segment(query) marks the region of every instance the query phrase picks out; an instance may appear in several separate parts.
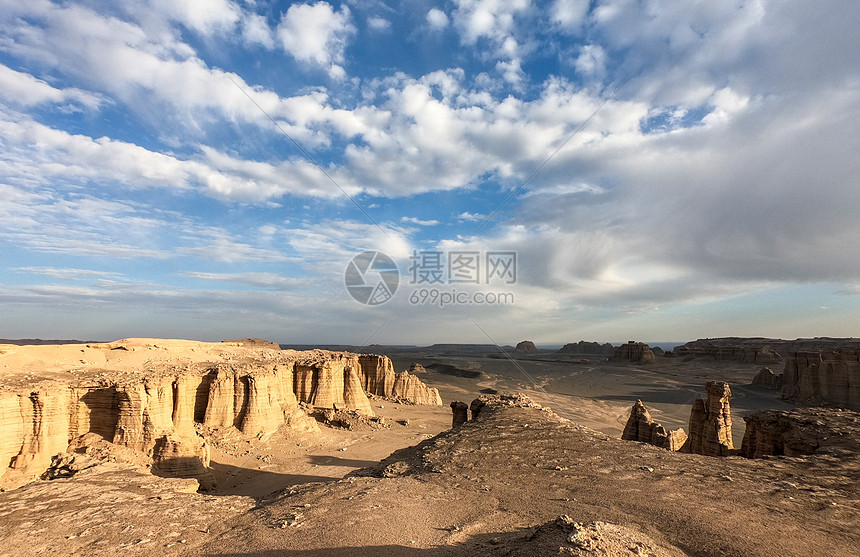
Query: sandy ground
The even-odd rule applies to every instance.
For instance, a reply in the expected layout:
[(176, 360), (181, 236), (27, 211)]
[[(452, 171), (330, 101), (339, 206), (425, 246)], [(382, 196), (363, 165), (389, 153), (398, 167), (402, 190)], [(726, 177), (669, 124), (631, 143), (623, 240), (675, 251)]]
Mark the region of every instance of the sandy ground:
[(288, 487), (309, 482), (326, 482), (342, 478), (351, 471), (372, 465), (398, 449), (415, 445), (451, 427), (451, 413), (449, 408), (397, 404), (375, 398), (372, 402), (374, 412), (385, 420), (385, 427), (362, 425), (350, 430), (320, 424), (320, 432), (306, 433), (282, 430), (264, 439), (247, 439), (239, 434), (216, 437), (213, 442), (211, 466), (218, 486), (212, 493), (220, 495), (241, 495), (258, 498)]

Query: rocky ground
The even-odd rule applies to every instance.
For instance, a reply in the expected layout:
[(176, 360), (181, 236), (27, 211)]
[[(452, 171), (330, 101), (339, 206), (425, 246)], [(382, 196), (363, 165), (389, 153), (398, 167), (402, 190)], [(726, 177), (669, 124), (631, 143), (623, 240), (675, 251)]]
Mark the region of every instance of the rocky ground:
[(510, 399), (483, 409), (478, 419), (396, 453), (341, 480), (294, 485), (262, 497), (184, 493), (186, 480), (165, 480), (109, 464), (84, 471), (72, 478), (37, 483), (0, 495), (0, 519), (4, 524), (0, 554), (80, 554), (247, 555), (369, 556), (374, 555), (680, 555), (855, 555), (860, 542), (860, 464), (856, 455), (837, 457), (832, 455), (747, 459), (740, 457), (717, 458), (674, 453), (639, 443), (625, 442), (568, 421), (523, 399)]

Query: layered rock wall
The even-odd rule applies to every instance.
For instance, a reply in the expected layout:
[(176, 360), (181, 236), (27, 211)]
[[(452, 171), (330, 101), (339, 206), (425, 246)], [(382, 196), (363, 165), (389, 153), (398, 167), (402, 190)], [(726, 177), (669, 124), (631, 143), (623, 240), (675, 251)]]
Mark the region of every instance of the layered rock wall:
[(315, 351), (304, 353), (280, 353), (276, 356), (172, 368), (172, 372), (148, 370), (107, 374), (97, 381), (79, 379), (74, 385), (42, 380), (37, 387), (23, 391), (0, 390), (0, 481), (14, 483), (40, 475), (50, 466), (53, 457), (69, 450), (86, 450), (82, 440), (99, 440), (149, 456), (155, 473), (198, 478), (203, 486), (210, 484), (208, 445), (197, 429), (234, 427), (246, 435), (266, 435), (305, 415), (299, 402), (318, 407), (348, 409), (370, 416), (374, 415), (366, 392), (419, 404), (442, 404), (437, 390), (427, 387), (418, 378), (407, 373), (395, 374), (390, 360), (386, 356), (361, 355)]
[(786, 363), (782, 377), (781, 397), (797, 402), (807, 404), (825, 404), (860, 411), (860, 350), (844, 349), (836, 351), (823, 353), (815, 352), (794, 352)]
[(416, 376), (405, 371), (397, 374), (394, 386), (392, 392), (392, 397), (403, 399), (414, 404), (433, 405), (441, 406), (442, 402), (441, 397), (437, 389), (429, 387), (426, 385)]
[(386, 397), (391, 396), (394, 387), (395, 377), (395, 371), (392, 363), (389, 357), (370, 354), (359, 355), (360, 379), (365, 392), (378, 396)]

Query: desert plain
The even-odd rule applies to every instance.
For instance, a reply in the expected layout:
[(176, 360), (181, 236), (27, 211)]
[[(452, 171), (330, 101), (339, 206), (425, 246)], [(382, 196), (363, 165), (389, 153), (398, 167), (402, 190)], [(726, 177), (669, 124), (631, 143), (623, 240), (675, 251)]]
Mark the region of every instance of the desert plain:
[[(800, 456), (775, 455), (762, 458), (689, 454), (620, 438), (637, 399), (665, 429), (688, 428), (693, 400), (704, 397), (707, 381), (731, 384), (731, 434), (738, 449), (745, 434), (744, 417), (763, 410), (789, 410), (803, 405), (781, 398), (780, 391), (750, 384), (764, 366), (781, 371), (782, 365), (723, 359), (659, 356), (648, 362), (623, 361), (600, 354), (560, 354), (555, 351), (484, 350), (471, 346), (354, 348), (350, 350), (297, 350), (252, 340), (217, 343), (156, 339), (128, 339), (114, 342), (32, 346), (0, 345), (0, 394), (23, 405), (29, 400), (43, 413), (18, 449), (9, 431), (17, 407), (0, 414), (3, 458), (12, 455), (0, 496), (0, 555), (390, 555), (855, 555), (860, 542), (860, 469), (856, 450), (857, 414), (846, 409), (839, 417), (840, 450)], [(60, 458), (45, 453), (50, 397), (70, 389), (84, 403), (60, 405), (71, 438), (59, 434)], [(108, 429), (96, 416), (105, 402), (86, 403), (85, 397), (108, 389), (119, 406)], [(468, 422), (452, 428), (451, 402), (480, 399)], [(26, 448), (48, 464), (45, 470), (21, 465)], [(226, 384), (229, 420), (217, 406)]]

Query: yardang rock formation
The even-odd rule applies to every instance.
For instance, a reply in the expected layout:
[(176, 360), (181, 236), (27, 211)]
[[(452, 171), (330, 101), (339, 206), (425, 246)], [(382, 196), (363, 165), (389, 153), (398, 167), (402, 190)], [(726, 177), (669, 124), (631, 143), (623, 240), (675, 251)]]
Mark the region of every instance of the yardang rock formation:
[(0, 485), (19, 485), (45, 472), (55, 456), (71, 450), (86, 451), (85, 442), (103, 441), (149, 456), (153, 471), (160, 475), (197, 478), (204, 488), (213, 481), (208, 471), (209, 445), (197, 428), (233, 428), (250, 437), (270, 434), (284, 426), (317, 427), (302, 406), (347, 409), (374, 416), (367, 394), (394, 398), (408, 403), (441, 405), (439, 393), (408, 373), (396, 374), (388, 357), (321, 351), (282, 351), (275, 345), (240, 341), (219, 343), (149, 339), (129, 339), (112, 343), (53, 346), (0, 346), (0, 464)]

